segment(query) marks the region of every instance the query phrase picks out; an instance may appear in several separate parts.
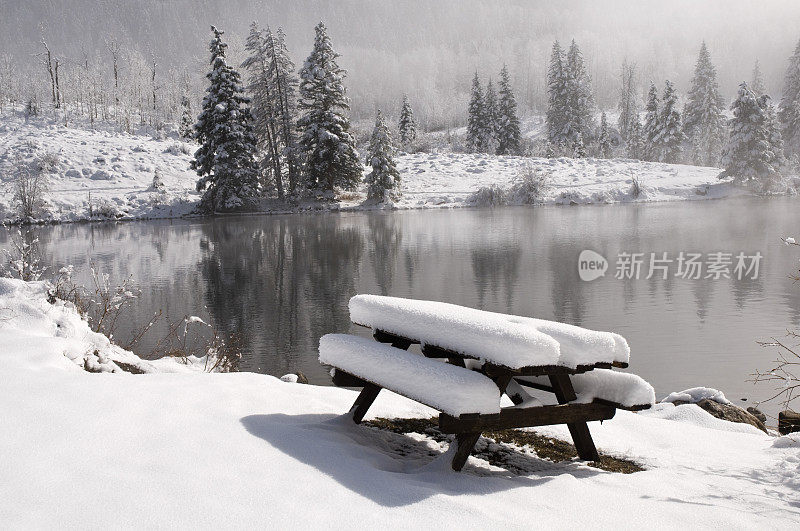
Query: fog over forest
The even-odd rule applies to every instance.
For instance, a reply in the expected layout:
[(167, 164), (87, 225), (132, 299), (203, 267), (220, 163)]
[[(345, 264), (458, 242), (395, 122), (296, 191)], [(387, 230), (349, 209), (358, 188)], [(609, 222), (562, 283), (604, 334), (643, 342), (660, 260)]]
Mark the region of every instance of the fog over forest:
[[(354, 120), (370, 118), (378, 106), (395, 115), (402, 93), (408, 93), (423, 125), (429, 128), (464, 124), (471, 77), (477, 69), (483, 78), (495, 77), (504, 62), (509, 64), (522, 115), (542, 114), (546, 106), (545, 72), (552, 42), (576, 40), (584, 52), (599, 109), (615, 109), (618, 96), (620, 66), (624, 58), (637, 64), (641, 93), (652, 79), (660, 86), (666, 78), (673, 80), (682, 96), (687, 90), (701, 41), (705, 39), (717, 69), (721, 93), (731, 100), (740, 81), (749, 80), (755, 59), (759, 59), (769, 94), (778, 101), (787, 62), (800, 35), (800, 2), (743, 0), (679, 1), (566, 1), (556, 2), (449, 0), (430, 2), (411, 0), (376, 1), (248, 0), (0, 0), (0, 31), (5, 36), (2, 54), (17, 72), (29, 73), (32, 88), (46, 90), (46, 71), (37, 60), (41, 23), (53, 53), (63, 58), (65, 72), (86, 61), (112, 68), (106, 43), (109, 38), (117, 38), (128, 57), (155, 57), (164, 69), (187, 74), (199, 99), (206, 71), (211, 23), (225, 30), (233, 58), (240, 61), (250, 21), (285, 29), (290, 52), (299, 67), (312, 48), (315, 23), (324, 20), (342, 65), (349, 73), (347, 82)], [(121, 74), (124, 80), (126, 66), (123, 60)]]

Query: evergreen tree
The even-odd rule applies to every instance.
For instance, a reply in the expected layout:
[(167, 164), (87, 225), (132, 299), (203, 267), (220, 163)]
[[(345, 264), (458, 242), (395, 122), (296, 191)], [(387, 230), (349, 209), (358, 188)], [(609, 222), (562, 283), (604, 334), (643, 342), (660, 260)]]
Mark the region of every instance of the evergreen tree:
[(729, 139), (724, 151), (723, 162), (725, 169), (719, 178), (732, 177), (737, 184), (752, 181), (765, 185), (778, 177), (780, 165), (782, 161), (782, 142), (775, 112), (766, 95), (757, 97), (748, 87), (744, 81), (740, 86), (737, 97), (731, 107), (734, 116), (731, 120)]
[(665, 83), (665, 87), (662, 99), (662, 105), (659, 117), (659, 128), (657, 140), (657, 144), (660, 154), (660, 160), (669, 163), (675, 163), (679, 162), (682, 144), (686, 139), (681, 122), (681, 116), (677, 108), (677, 95), (671, 82), (667, 80)]
[(486, 152), (488, 148), (486, 134), (485, 134), (487, 127), (486, 123), (485, 102), (483, 93), (477, 71), (476, 71), (472, 82), (471, 95), (468, 112), (467, 136), (466, 140), (468, 148), (474, 152)]
[(711, 62), (709, 52), (704, 41), (701, 46), (683, 116), (685, 136), (692, 142), (694, 163), (704, 165), (712, 165), (717, 164), (720, 157), (723, 141), (725, 121), (723, 114), (724, 101), (718, 89), (715, 68)]
[(507, 66), (503, 65), (500, 73), (498, 111), (497, 154), (503, 155), (510, 154), (515, 154), (519, 152), (521, 139), (520, 122), (517, 116), (517, 105), (515, 97), (511, 87), (510, 78), (508, 71)]
[(638, 116), (630, 125), (628, 133), (628, 138), (626, 142), (626, 146), (627, 156), (632, 159), (643, 159), (645, 151), (645, 146), (642, 131), (642, 126)]
[(658, 140), (660, 128), (659, 101), (656, 87), (654, 83), (651, 83), (648, 93), (648, 98), (645, 109), (646, 111), (645, 120), (642, 131), (642, 138), (644, 146), (641, 156), (644, 160), (653, 161), (659, 160), (660, 156), (660, 150), (658, 144)]
[(270, 91), (273, 97), (273, 114), (277, 121), (275, 132), (280, 152), (284, 159), (287, 172), (289, 192), (293, 194), (297, 192), (300, 179), (300, 163), (299, 149), (295, 125), (297, 121), (297, 95), (299, 80), (295, 73), (295, 66), (289, 55), (286, 45), (284, 32), (280, 27), (274, 35), (267, 27), (265, 35), (266, 50), (270, 61), (269, 75)]
[(223, 33), (211, 26), (214, 37), (210, 44), (212, 70), (207, 76), (210, 82), (195, 129), (195, 139), (201, 144), (190, 165), (201, 177), (197, 183), (197, 191), (205, 190), (199, 207), (206, 211), (228, 211), (254, 205), (258, 196), (258, 174), (256, 162), (256, 139), (253, 133), (253, 118), (247, 106), (249, 99), (244, 95), (239, 73), (225, 62), (225, 54), (227, 46), (222, 40)]
[(355, 141), (350, 132), (350, 123), (346, 114), (349, 106), (343, 81), (346, 73), (335, 61), (339, 56), (333, 49), (324, 24), (320, 22), (315, 28), (316, 36), (313, 50), (305, 62), (300, 73), (300, 96), (299, 107), (303, 113), (298, 122), (302, 134), (299, 144), (304, 160), (305, 173), (309, 187), (331, 192), (337, 187), (344, 189), (354, 189), (360, 183), (363, 170), (355, 149)]
[(585, 158), (586, 156), (585, 144), (583, 139), (583, 135), (579, 132), (574, 136), (573, 145), (573, 154), (575, 158)]
[(622, 65), (622, 83), (618, 108), (619, 113), (618, 122), (619, 132), (623, 140), (627, 142), (630, 130), (634, 122), (638, 122), (638, 116), (639, 108), (637, 100), (636, 87), (636, 65), (631, 63), (624, 61)]
[(413, 115), (413, 111), (410, 105), (407, 95), (404, 93), (400, 116), (399, 125), (399, 130), (401, 143), (406, 146), (412, 143), (416, 138), (416, 122)]
[(187, 93), (181, 96), (181, 116), (179, 126), (179, 133), (180, 137), (187, 140), (193, 138), (194, 132), (194, 118), (192, 114), (191, 103)]
[(782, 97), (779, 105), (778, 116), (783, 128), (782, 134), (787, 154), (791, 155), (800, 153), (800, 40), (796, 47), (789, 61), (789, 65), (786, 72)]
[(388, 199), (395, 200), (399, 197), (400, 175), (395, 165), (393, 158), (394, 151), (389, 130), (384, 121), (382, 114), (378, 110), (375, 127), (370, 140), (368, 155), (368, 162), (373, 169), (365, 178), (368, 191), (368, 198), (379, 202), (383, 202)]
[(547, 75), (548, 95), (548, 106), (546, 120), (548, 139), (551, 144), (558, 145), (564, 145), (571, 140), (567, 135), (567, 93), (566, 70), (566, 59), (558, 41), (553, 44)]
[(611, 141), (608, 129), (606, 114), (604, 111), (601, 115), (601, 121), (600, 130), (598, 138), (598, 145), (601, 157), (607, 159), (612, 157), (612, 148)]
[(484, 127), (483, 134), (488, 153), (495, 153), (497, 146), (497, 139), (499, 127), (499, 119), (497, 95), (495, 91), (493, 82), (490, 78), (487, 84), (484, 100)]
[(573, 40), (566, 56), (566, 88), (567, 134), (569, 138), (574, 138), (579, 132), (584, 141), (593, 137), (594, 127), (594, 121), (593, 117), (594, 103), (591, 86), (591, 80), (586, 70), (582, 54), (574, 40)]
[(256, 22), (252, 22), (246, 44), (246, 49), (249, 55), (241, 65), (250, 72), (248, 90), (252, 96), (250, 108), (254, 119), (254, 132), (258, 141), (259, 153), (261, 155), (262, 185), (265, 189), (274, 185), (279, 198), (284, 198), (284, 191), (282, 171), (282, 163), (277, 132), (278, 125), (276, 99), (272, 89), (270, 59), (267, 49), (266, 34), (261, 30)]
[(758, 59), (756, 59), (753, 69), (752, 74), (752, 78), (750, 86), (751, 90), (758, 96), (760, 96), (767, 93), (763, 78)]

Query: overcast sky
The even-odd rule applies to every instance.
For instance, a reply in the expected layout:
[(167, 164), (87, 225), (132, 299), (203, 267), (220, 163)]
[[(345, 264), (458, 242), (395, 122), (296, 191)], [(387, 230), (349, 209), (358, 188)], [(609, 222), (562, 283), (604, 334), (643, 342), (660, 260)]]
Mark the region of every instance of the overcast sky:
[(312, 47), (314, 25), (322, 19), (328, 25), (335, 48), (342, 54), (341, 65), (349, 70), (348, 85), (356, 116), (371, 114), (376, 106), (391, 108), (405, 91), (429, 120), (448, 120), (465, 104), (472, 72), (495, 76), (504, 62), (509, 64), (524, 112), (540, 112), (545, 104), (544, 77), (552, 40), (576, 40), (585, 53), (600, 108), (614, 107), (620, 64), (625, 57), (638, 64), (643, 86), (651, 80), (661, 84), (668, 77), (685, 93), (701, 40), (706, 40), (717, 68), (723, 95), (732, 97), (739, 81), (749, 80), (754, 61), (759, 58), (769, 92), (778, 99), (787, 60), (800, 36), (800, 1), (700, 0), (525, 1), (451, 0), (302, 1), (248, 0), (0, 0), (0, 24), (5, 50), (21, 65), (37, 66), (31, 55), (37, 51), (39, 24), (43, 22), (52, 48), (61, 55), (78, 60), (84, 50), (98, 61), (108, 61), (102, 42), (112, 34), (141, 54), (155, 53), (162, 64), (187, 69), (201, 82), (211, 22), (223, 28), (231, 42), (232, 55), (237, 58), (251, 20), (284, 28), (294, 60), (300, 64)]

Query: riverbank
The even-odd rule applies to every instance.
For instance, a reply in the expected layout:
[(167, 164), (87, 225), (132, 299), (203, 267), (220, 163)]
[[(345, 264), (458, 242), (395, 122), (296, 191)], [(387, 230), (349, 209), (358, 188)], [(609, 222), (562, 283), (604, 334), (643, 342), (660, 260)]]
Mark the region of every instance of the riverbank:
[[(43, 165), (49, 181), (45, 205), (35, 221), (46, 223), (88, 221), (178, 218), (193, 215), (200, 197), (195, 188), (197, 176), (188, 166), (197, 145), (171, 137), (157, 140), (152, 136), (68, 127), (37, 118), (26, 122), (20, 116), (6, 116), (0, 122), (0, 176), (3, 192), (0, 196), (0, 221), (12, 221), (18, 217), (14, 209), (13, 168), (18, 159)], [(486, 196), (475, 193), (484, 188), (509, 189), (525, 167), (546, 175), (550, 184), (537, 202), (543, 204), (592, 204), (714, 199), (753, 194), (748, 190), (718, 180), (719, 168), (664, 164), (621, 159), (553, 159), (442, 152), (432, 153), (398, 154), (396, 161), (403, 181), (401, 198), (395, 204), (375, 205), (367, 203), (365, 190), (341, 195), (334, 203), (308, 200), (291, 203), (264, 199), (257, 210), (261, 213), (279, 213), (365, 210), (379, 208), (412, 209), (487, 206)]]
[[(792, 526), (800, 522), (795, 496), (800, 485), (800, 441), (795, 437), (774, 437), (749, 426), (717, 420), (694, 405), (661, 404), (644, 413), (619, 412), (611, 421), (591, 426), (600, 452), (636, 462), (646, 469), (632, 474), (604, 472), (572, 460), (554, 463), (523, 447), (512, 448), (529, 467), (525, 474), (515, 474), (473, 456), (462, 474), (450, 472), (442, 455), (447, 446), (422, 434), (403, 435), (343, 422), (339, 416), (348, 409), (356, 393), (344, 389), (287, 383), (270, 376), (250, 373), (203, 374), (166, 359), (153, 374), (89, 373), (82, 368), (86, 356), (133, 358), (90, 330), (69, 304), (47, 302), (44, 284), (0, 279), (0, 374), (5, 385), (0, 401), (5, 427), (0, 434), (0, 520), (12, 527), (87, 527), (126, 526), (149, 527), (240, 527), (261, 525), (282, 528), (312, 525), (440, 528), (442, 522), (467, 528), (539, 526), (575, 527), (664, 526), (751, 528)], [(371, 413), (379, 417), (428, 417), (434, 412), (387, 392), (379, 397)], [(570, 441), (566, 428), (548, 427), (535, 433)]]

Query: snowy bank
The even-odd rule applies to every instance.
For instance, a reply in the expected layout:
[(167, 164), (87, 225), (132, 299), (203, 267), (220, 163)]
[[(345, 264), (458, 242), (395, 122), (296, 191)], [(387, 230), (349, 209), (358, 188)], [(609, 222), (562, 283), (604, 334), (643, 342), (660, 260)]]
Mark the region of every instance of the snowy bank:
[[(118, 219), (174, 218), (192, 214), (201, 195), (194, 189), (198, 177), (188, 166), (197, 145), (173, 139), (157, 140), (150, 136), (66, 127), (39, 119), (27, 123), (20, 117), (5, 116), (0, 121), (0, 221), (14, 219), (13, 167), (19, 159), (30, 162), (45, 157), (50, 184), (46, 195), (47, 213), (39, 216), (42, 221), (59, 222)], [(398, 154), (396, 160), (402, 179), (402, 197), (395, 203), (380, 208), (450, 208), (476, 205), (474, 194), (480, 189), (492, 186), (507, 189), (519, 178), (521, 168), (528, 166), (547, 175), (551, 185), (539, 202), (546, 204), (577, 204), (714, 199), (750, 193), (746, 190), (717, 180), (720, 169), (619, 159), (554, 159), (451, 153)], [(266, 213), (297, 212), (323, 210), (356, 210), (376, 208), (366, 202), (366, 192), (362, 190), (358, 193), (345, 194), (335, 204), (306, 201), (290, 205), (274, 200), (264, 200), (259, 209)], [(157, 172), (162, 186), (152, 187)], [(634, 178), (638, 182), (640, 191), (634, 192)]]
[[(191, 371), (167, 360), (162, 369), (180, 368), (180, 372), (137, 375), (125, 373), (87, 373), (78, 361), (89, 352), (132, 357), (90, 332), (71, 307), (62, 303), (48, 304), (44, 284), (2, 279), (0, 286), (0, 376), (4, 388), (0, 400), (4, 429), (0, 431), (0, 517), (5, 527), (248, 527), (295, 528), (305, 526), (358, 527), (481, 528), (494, 527), (657, 527), (728, 528), (789, 527), (800, 522), (796, 493), (800, 485), (800, 444), (796, 437), (773, 438), (752, 427), (718, 420), (693, 405), (658, 404), (652, 411), (638, 414), (619, 411), (614, 419), (590, 427), (600, 451), (634, 460), (648, 470), (628, 475), (605, 472), (574, 462), (555, 463), (528, 455), (536, 469), (526, 475), (516, 475), (472, 457), (462, 473), (451, 473), (440, 455), (446, 448), (421, 434), (405, 436), (340, 420), (354, 399), (354, 391), (283, 382), (274, 377), (250, 373), (208, 374)], [(428, 417), (433, 411), (390, 393), (381, 393), (370, 414), (380, 417)], [(566, 427), (558, 426), (535, 431), (568, 440)]]

